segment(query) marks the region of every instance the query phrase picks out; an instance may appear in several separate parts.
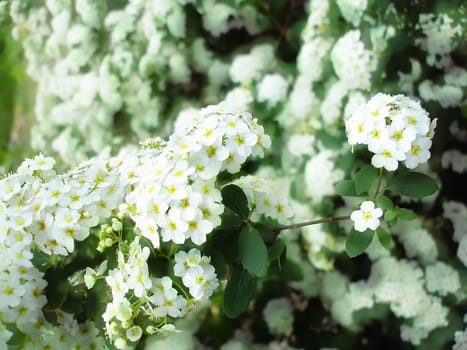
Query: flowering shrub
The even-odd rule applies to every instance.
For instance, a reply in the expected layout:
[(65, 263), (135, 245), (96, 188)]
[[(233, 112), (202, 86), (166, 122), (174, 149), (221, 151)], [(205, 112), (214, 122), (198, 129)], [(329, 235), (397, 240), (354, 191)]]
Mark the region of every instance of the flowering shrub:
[(465, 94), (465, 4), (461, 1), (415, 1), (337, 0), (281, 1), (209, 0), (187, 1), (6, 0), (0, 2), (0, 75), (10, 88), (0, 87), (2, 137), (0, 161), (0, 251), (0, 349), (114, 348), (327, 349), (381, 348), (464, 349), (467, 251), (467, 210), (461, 180), (466, 167)]

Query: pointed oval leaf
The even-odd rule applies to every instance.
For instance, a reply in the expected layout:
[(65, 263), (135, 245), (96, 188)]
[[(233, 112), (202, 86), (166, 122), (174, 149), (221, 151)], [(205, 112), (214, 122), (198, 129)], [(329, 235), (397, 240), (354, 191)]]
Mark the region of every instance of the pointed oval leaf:
[(416, 217), (417, 216), (415, 212), (409, 209), (403, 208), (399, 208), (397, 215), (398, 218), (402, 220), (409, 221), (414, 220)]
[(242, 189), (236, 185), (230, 184), (223, 187), (221, 191), (222, 195), (222, 201), (224, 205), (243, 218), (247, 218), (249, 215), (248, 201), (246, 196)]
[(350, 257), (354, 257), (363, 253), (370, 244), (373, 238), (374, 231), (370, 230), (367, 230), (363, 232), (359, 232), (354, 229), (352, 230), (347, 238), (346, 243), (346, 252)]
[(392, 200), (388, 197), (384, 195), (381, 194), (377, 196), (376, 201), (377, 206), (385, 210), (392, 209), (394, 205), (393, 204)]
[(391, 250), (393, 246), (393, 242), (390, 234), (388, 231), (381, 227), (378, 227), (376, 231), (378, 240), (383, 247), (388, 250)]
[(379, 173), (377, 169), (370, 165), (367, 165), (358, 171), (355, 176), (355, 189), (357, 194), (361, 194), (369, 191), (369, 190), (374, 182), (377, 178)]
[(398, 210), (397, 206), (392, 209), (386, 210), (384, 213), (384, 221), (389, 222), (393, 220), (397, 217), (398, 213)]
[(259, 232), (252, 226), (246, 226), (240, 233), (238, 242), (240, 261), (245, 268), (254, 275), (260, 277), (264, 277), (267, 272), (269, 264), (268, 254), (266, 246)]
[(233, 267), (230, 280), (227, 283), (224, 294), (224, 313), (230, 318), (236, 318), (246, 311), (251, 300), (254, 294), (255, 284), (254, 278), (249, 274), (247, 270), (241, 269), (237, 267)]
[(438, 190), (438, 186), (436, 182), (430, 177), (424, 174), (417, 172), (406, 172), (397, 174), (390, 179), (386, 188), (388, 190), (396, 194), (405, 195), (414, 198), (421, 198), (432, 195)]

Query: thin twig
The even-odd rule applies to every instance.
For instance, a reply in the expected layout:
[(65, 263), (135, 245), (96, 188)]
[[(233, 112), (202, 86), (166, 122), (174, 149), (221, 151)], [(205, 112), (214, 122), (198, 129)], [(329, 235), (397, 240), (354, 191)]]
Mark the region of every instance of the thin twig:
[(379, 193), (382, 180), (383, 174), (383, 168), (380, 168), (378, 181), (376, 191), (373, 197), (373, 199), (372, 201), (374, 202)]
[(339, 221), (347, 220), (350, 219), (350, 216), (339, 216), (337, 217), (332, 217), (314, 220), (293, 224), (281, 226), (273, 227), (271, 228), (273, 232), (281, 231), (287, 229), (293, 229), (311, 225), (325, 223)]

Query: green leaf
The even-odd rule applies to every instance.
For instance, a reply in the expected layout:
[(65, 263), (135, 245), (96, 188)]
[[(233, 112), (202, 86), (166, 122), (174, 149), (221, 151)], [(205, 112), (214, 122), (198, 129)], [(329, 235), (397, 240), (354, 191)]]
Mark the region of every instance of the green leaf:
[(253, 225), (260, 234), (264, 242), (269, 245), (275, 242), (277, 235), (278, 237), (279, 232), (276, 232), (272, 230), (270, 226), (264, 224), (260, 224), (256, 223)]
[(224, 313), (230, 318), (235, 318), (237, 317), (247, 310), (249, 304), (254, 294), (255, 285), (255, 281), (248, 271), (237, 267), (233, 267), (231, 277), (226, 286), (224, 294)]
[(342, 180), (334, 184), (334, 186), (336, 194), (343, 196), (347, 196), (351, 197), (358, 196), (355, 189), (355, 182), (352, 180)]
[(393, 208), (393, 204), (392, 200), (388, 197), (384, 195), (378, 195), (377, 199), (376, 197), (376, 201), (377, 207), (379, 207), (385, 210), (391, 209)]
[(286, 247), (284, 242), (282, 239), (278, 238), (269, 248), (268, 250), (268, 254), (269, 262), (271, 262), (275, 260), (280, 258)]
[(355, 186), (356, 192), (357, 194), (361, 194), (369, 191), (369, 190), (374, 182), (377, 178), (379, 173), (377, 169), (370, 165), (367, 165), (358, 171), (355, 176)]
[(402, 220), (409, 221), (414, 220), (417, 216), (415, 212), (409, 209), (403, 208), (399, 208), (397, 215), (398, 218)]
[(221, 252), (217, 250), (212, 251), (214, 252), (210, 252), (211, 259), (211, 263), (214, 267), (217, 275), (219, 279), (223, 279), (226, 275), (228, 270), (228, 264), (225, 258)]
[(45, 274), (51, 278), (46, 280), (50, 282), (45, 289), (45, 295), (47, 298), (48, 303), (44, 306), (48, 309), (60, 308), (66, 300), (68, 292), (70, 288), (69, 282), (65, 279), (56, 279), (54, 280), (53, 276), (55, 271), (55, 276), (61, 276), (60, 272), (64, 272), (61, 270), (58, 272), (51, 269)]
[(393, 242), (390, 234), (388, 231), (381, 227), (378, 227), (376, 231), (378, 240), (383, 247), (388, 250), (391, 250), (393, 246)]
[(224, 205), (243, 218), (248, 218), (250, 210), (249, 211), (247, 198), (245, 194), (239, 186), (231, 184), (223, 187), (221, 191), (222, 195), (222, 201)]
[(354, 257), (363, 253), (370, 244), (373, 238), (374, 231), (370, 230), (367, 230), (363, 232), (359, 232), (354, 229), (352, 230), (347, 238), (346, 243), (346, 252), (350, 257)]
[(430, 177), (424, 174), (416, 172), (406, 172), (397, 174), (390, 179), (386, 188), (396, 194), (405, 195), (414, 198), (420, 198), (432, 195), (438, 190), (438, 186), (436, 182)]
[(242, 218), (237, 215), (230, 213), (224, 213), (221, 217), (222, 222), (218, 229), (225, 230), (226, 230), (234, 228), (241, 226), (244, 222)]
[(246, 226), (240, 233), (238, 243), (240, 260), (243, 266), (254, 275), (260, 277), (264, 277), (267, 272), (269, 264), (267, 248), (259, 232), (252, 226)]
[(397, 206), (392, 209), (389, 209), (384, 212), (384, 221), (389, 222), (393, 220), (397, 217), (399, 208)]
[(86, 299), (84, 298), (80, 298), (76, 296), (73, 296), (73, 292), (71, 290), (68, 296), (68, 297), (61, 306), (61, 310), (62, 310), (68, 313), (77, 314), (83, 312), (84, 308), (83, 304), (84, 304)]

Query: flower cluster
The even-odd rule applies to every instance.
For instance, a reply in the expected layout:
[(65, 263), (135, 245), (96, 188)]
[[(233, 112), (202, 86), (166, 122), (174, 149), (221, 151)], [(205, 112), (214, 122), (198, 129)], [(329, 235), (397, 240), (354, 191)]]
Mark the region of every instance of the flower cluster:
[[(70, 314), (57, 310), (55, 314), (57, 321), (54, 325), (44, 321), (38, 326), (39, 330), (39, 336), (26, 338), (23, 349), (34, 349), (38, 348), (47, 349), (84, 349), (107, 350), (108, 348), (105, 339), (100, 333), (97, 325), (92, 321), (88, 321), (80, 323)], [(3, 349), (1, 343), (0, 348)]]
[(219, 191), (215, 186), (215, 177), (223, 170), (234, 173), (239, 171), (242, 163), (251, 155), (262, 155), (264, 148), (270, 146), (270, 139), (249, 113), (233, 113), (226, 111), (220, 105), (205, 108), (183, 128), (176, 131), (156, 156), (149, 153), (150, 157), (144, 157), (135, 171), (135, 176), (138, 180), (133, 191), (125, 198), (130, 207), (128, 211), (141, 235), (149, 239), (155, 248), (159, 247), (160, 239), (165, 242), (171, 241), (179, 245), (189, 239), (198, 246), (206, 241), (206, 237), (220, 222), (220, 215), (224, 209)]
[(427, 112), (416, 102), (409, 98), (399, 95), (393, 96), (380, 93), (371, 98), (366, 104), (359, 107), (346, 121), (346, 130), (350, 145), (361, 144), (367, 145), (369, 150), (374, 154), (371, 161), (373, 166), (391, 171), (395, 171), (403, 160), (406, 167), (412, 169), (422, 163), (426, 162), (430, 157), (431, 138), (433, 137), (436, 119), (430, 122)]
[(268, 327), (269, 331), (274, 334), (279, 335), (283, 335), (287, 336), (291, 335), (294, 318), (293, 313), (293, 309), (290, 301), (286, 298), (280, 298), (278, 299), (273, 299), (269, 301), (263, 310), (263, 315)]
[(1, 322), (9, 322), (16, 323), (19, 329), (28, 334), (37, 334), (37, 322), (42, 322), (43, 317), (41, 308), (48, 302), (42, 293), (47, 284), (42, 274), (32, 262), (34, 252), (47, 255), (67, 256), (75, 251), (75, 241), (82, 241), (89, 236), (91, 227), (96, 226), (101, 219), (108, 217), (111, 213), (122, 201), (125, 187), (121, 185), (118, 170), (96, 160), (83, 164), (74, 170), (62, 175), (56, 175), (53, 168), (55, 160), (41, 154), (32, 159), (26, 159), (14, 174), (0, 180), (0, 248), (2, 259), (0, 266), (0, 296), (3, 301), (0, 308)]
[[(118, 266), (108, 272), (105, 281), (112, 294), (112, 300), (108, 303), (103, 316), (109, 338), (118, 349), (124, 349), (130, 344), (138, 342), (143, 333), (153, 334), (170, 325), (167, 317), (174, 318), (183, 317), (199, 301), (208, 299), (219, 284), (213, 266), (209, 264), (209, 258), (201, 255), (199, 250), (193, 249), (188, 252), (180, 251), (174, 257), (176, 263), (173, 272), (175, 276), (181, 277), (184, 286), (188, 288), (192, 298), (187, 295), (185, 291), (169, 276), (155, 277), (151, 275), (147, 262), (150, 252), (149, 247), (142, 247), (138, 237), (129, 245), (127, 255), (118, 250)], [(144, 330), (140, 324), (145, 320), (155, 321), (157, 325), (149, 324)], [(123, 250), (127, 249), (122, 245)]]
[(255, 176), (249, 175), (240, 178), (233, 183), (240, 186), (246, 195), (251, 213), (251, 220), (255, 221), (259, 221), (263, 215), (276, 220), (280, 223), (286, 222), (293, 214), (289, 204), (283, 194), (271, 183), (265, 180)]
[[(442, 299), (428, 292), (424, 287), (425, 283), (423, 270), (408, 260), (398, 260), (392, 257), (387, 256), (379, 259), (372, 265), (369, 279), (353, 282), (349, 282), (346, 276), (336, 271), (329, 272), (323, 276), (321, 284), (321, 296), (324, 301), (329, 304), (333, 318), (346, 327), (355, 330), (359, 329), (359, 319), (355, 317), (355, 312), (371, 308), (378, 304), (387, 304), (392, 312), (397, 316), (408, 321), (402, 324), (400, 330), (401, 338), (417, 346), (433, 330), (447, 325), (448, 308), (443, 304)], [(451, 292), (458, 291), (460, 287), (458, 284)], [(449, 281), (450, 286), (454, 286), (455, 279)]]
[(326, 196), (332, 195), (334, 192), (334, 183), (344, 178), (344, 172), (335, 165), (336, 152), (329, 150), (324, 150), (313, 157), (306, 163), (304, 171), (305, 179), (305, 191), (314, 203), (319, 203)]
[(456, 47), (456, 37), (460, 37), (462, 34), (462, 28), (460, 23), (455, 24), (455, 21), (446, 14), (440, 14), (437, 16), (434, 14), (420, 14), (417, 26), (423, 33), (424, 37), (417, 40), (417, 44), (421, 46), (428, 54), (426, 59), (428, 64), (440, 67), (446, 64), (446, 60), (449, 60), (447, 55)]
[(348, 32), (338, 40), (331, 52), (331, 59), (335, 70), (338, 77), (346, 83), (350, 87), (368, 88), (370, 85), (370, 80), (371, 74), (376, 68), (376, 61), (373, 53), (365, 48), (363, 43), (360, 39), (360, 31), (356, 30)]
[(199, 250), (193, 247), (189, 252), (179, 251), (174, 257), (175, 262), (174, 271), (174, 275), (181, 278), (185, 287), (189, 288), (189, 292), (195, 300), (199, 301), (200, 300), (209, 298), (213, 292), (219, 285), (214, 268), (213, 266), (209, 264), (210, 258), (206, 256), (202, 256)]

